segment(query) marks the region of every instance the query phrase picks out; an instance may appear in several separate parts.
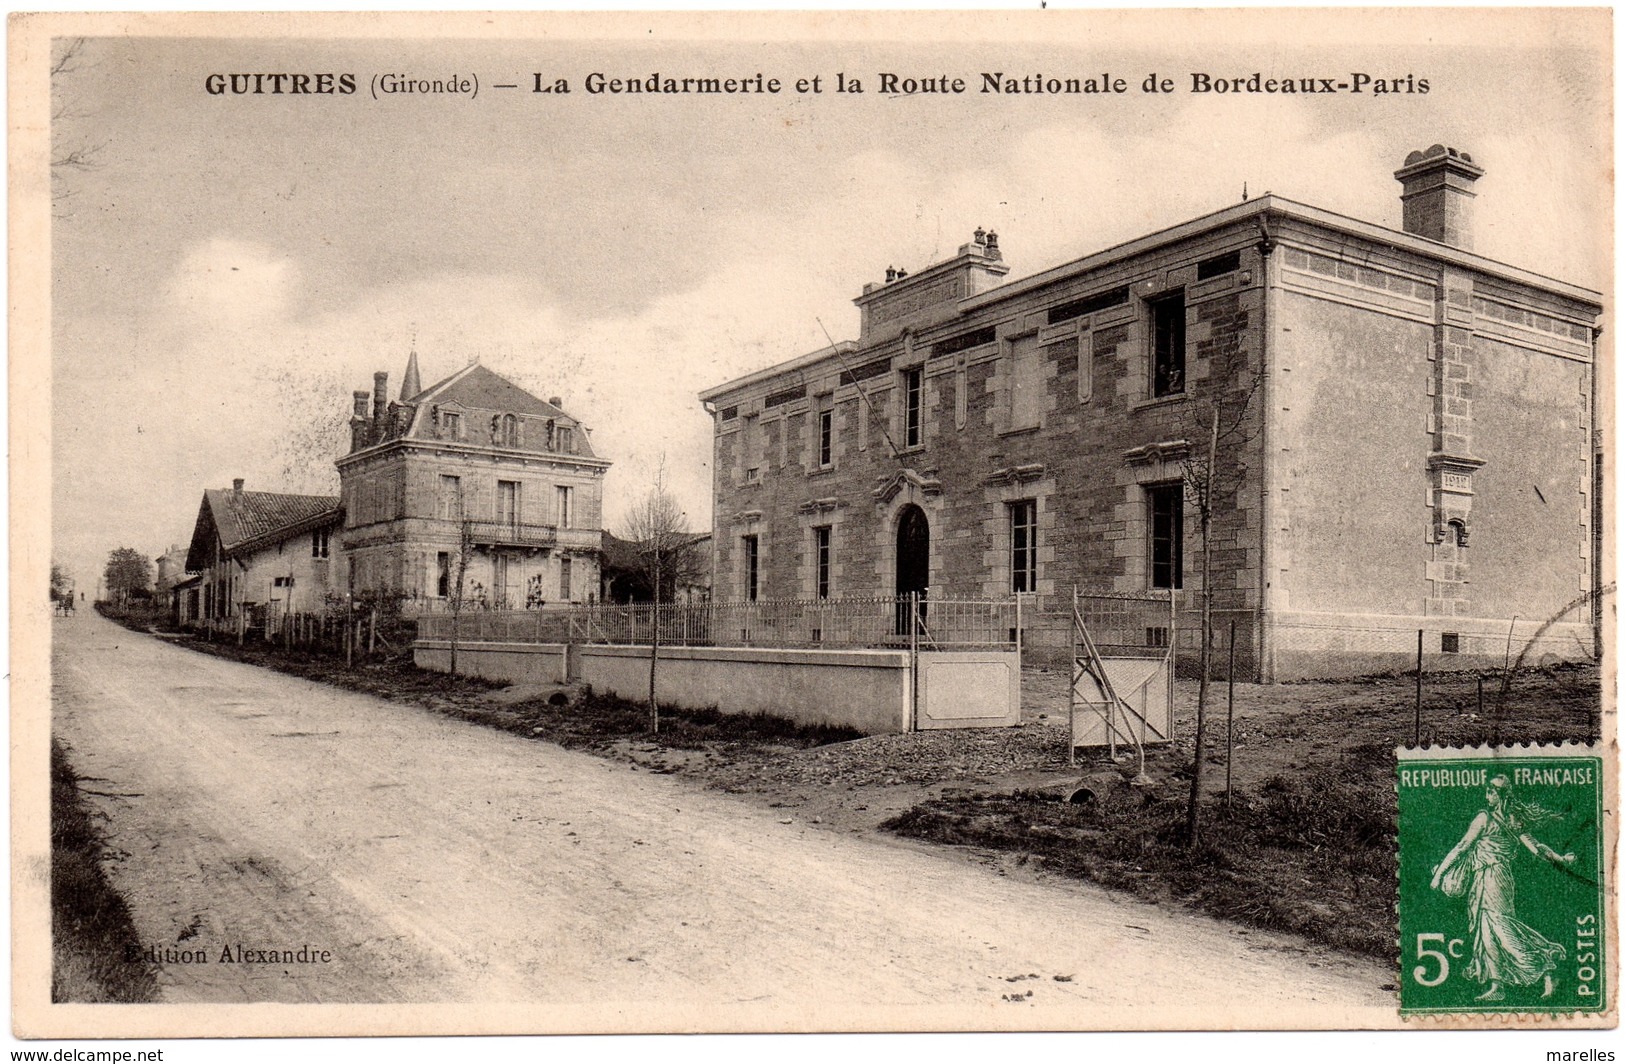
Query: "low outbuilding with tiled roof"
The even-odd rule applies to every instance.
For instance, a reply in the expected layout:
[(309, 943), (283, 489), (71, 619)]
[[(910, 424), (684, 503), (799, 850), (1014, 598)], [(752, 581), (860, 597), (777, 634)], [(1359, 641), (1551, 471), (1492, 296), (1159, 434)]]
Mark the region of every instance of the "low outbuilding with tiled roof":
[(201, 576), (194, 621), (226, 629), (275, 627), (287, 613), (313, 612), (324, 608), (329, 593), (342, 587), (343, 558), (336, 539), (344, 516), (338, 497), (247, 491), (239, 478), (230, 489), (207, 489), (203, 495), (186, 560), (186, 570)]

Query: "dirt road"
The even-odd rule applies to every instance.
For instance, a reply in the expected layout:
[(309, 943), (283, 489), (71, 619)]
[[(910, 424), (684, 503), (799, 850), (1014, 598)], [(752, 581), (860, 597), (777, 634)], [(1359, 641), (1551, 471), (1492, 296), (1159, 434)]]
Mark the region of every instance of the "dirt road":
[[(110, 871), (149, 947), (206, 956), (207, 963), (165, 962), (160, 980), (168, 1002), (539, 1002), (533, 1028), (569, 1029), (571, 1010), (623, 1002), (626, 1026), (673, 1026), (673, 1008), (695, 1009), (691, 1026), (714, 1029), (1089, 1026), (1110, 1015), (1164, 1027), (1174, 1007), (1209, 1024), (1391, 1022), (1390, 971), (1074, 884), (1020, 883), (909, 844), (855, 839), (687, 783), (409, 708), (180, 649), (90, 615), (56, 625), (54, 725), (122, 857)], [(222, 951), (327, 950), (326, 963), (222, 963)]]

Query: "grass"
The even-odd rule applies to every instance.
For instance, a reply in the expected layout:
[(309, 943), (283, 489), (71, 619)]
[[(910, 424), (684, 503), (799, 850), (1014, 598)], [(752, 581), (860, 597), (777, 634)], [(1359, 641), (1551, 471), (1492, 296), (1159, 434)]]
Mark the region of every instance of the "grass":
[(145, 1002), (155, 1000), (157, 988), (152, 969), (141, 958), (141, 947), (126, 904), (111, 887), (102, 868), (106, 843), (78, 789), (78, 780), (60, 744), (53, 739), (51, 754), (51, 902), (53, 935), (52, 1001), (62, 1002)]
[(1201, 845), (1185, 846), (1185, 793), (1178, 787), (1143, 792), (1126, 786), (1110, 791), (1097, 803), (1076, 806), (1026, 793), (969, 795), (928, 801), (885, 823), (884, 828), (908, 837), (1015, 853), (1049, 871), (1127, 891), (1150, 901), (1172, 901), (1248, 926), (1294, 933), (1338, 949), (1392, 960), (1395, 937), (1393, 902), (1395, 859), (1391, 784), (1387, 803), (1377, 798), (1381, 788), (1350, 783), (1328, 786), (1323, 778), (1279, 777), (1269, 780), (1257, 795), (1239, 794), (1228, 816), (1217, 801), (1207, 807)]
[[(1397, 963), (1395, 746), (1412, 739), (1414, 678), (1397, 675), (1246, 689), (1247, 713), (1237, 716), (1236, 799), (1227, 814), (1222, 805), (1224, 720), (1212, 726), (1201, 846), (1185, 846), (1185, 817), (1192, 752), (1188, 742), (1148, 752), (1150, 773), (1163, 784), (1143, 792), (1124, 785), (1093, 806), (1073, 806), (1025, 792), (951, 794), (916, 806), (882, 826), (902, 836), (1010, 853), (1052, 872), (1121, 889), (1150, 900), (1180, 904), (1248, 926), (1290, 932), (1335, 948)], [(1601, 695), (1595, 666), (1565, 664), (1523, 669), (1513, 678), (1503, 703), (1498, 676), (1488, 684), (1480, 707), (1475, 672), (1427, 674), (1421, 735), (1427, 745), (1584, 741), (1597, 733)], [(1182, 719), (1178, 734), (1189, 735), (1190, 721)]]

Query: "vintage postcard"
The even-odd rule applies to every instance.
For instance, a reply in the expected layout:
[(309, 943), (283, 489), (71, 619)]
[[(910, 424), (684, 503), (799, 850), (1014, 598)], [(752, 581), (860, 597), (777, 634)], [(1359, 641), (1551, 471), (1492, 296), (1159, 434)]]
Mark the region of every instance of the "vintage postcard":
[(1615, 614), (1612, 522), (1613, 29), (1607, 8), (725, 14), (15, 15), (10, 19), (13, 1033), (22, 1039), (585, 1033), (1606, 1028), (1617, 1022)]

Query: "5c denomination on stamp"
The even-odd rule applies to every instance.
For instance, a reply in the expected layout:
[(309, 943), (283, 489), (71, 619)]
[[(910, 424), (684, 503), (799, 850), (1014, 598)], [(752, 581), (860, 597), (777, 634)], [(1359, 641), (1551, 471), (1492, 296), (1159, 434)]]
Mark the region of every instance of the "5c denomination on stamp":
[(1602, 872), (1603, 764), (1595, 746), (1554, 746), (1399, 749), (1398, 758), (1400, 1001), (1402, 1013), (1485, 1013), (1566, 1014), (1607, 1009), (1606, 912)]

